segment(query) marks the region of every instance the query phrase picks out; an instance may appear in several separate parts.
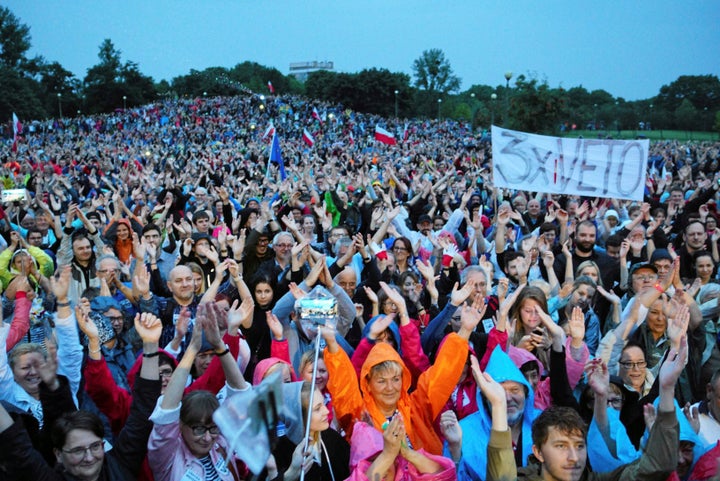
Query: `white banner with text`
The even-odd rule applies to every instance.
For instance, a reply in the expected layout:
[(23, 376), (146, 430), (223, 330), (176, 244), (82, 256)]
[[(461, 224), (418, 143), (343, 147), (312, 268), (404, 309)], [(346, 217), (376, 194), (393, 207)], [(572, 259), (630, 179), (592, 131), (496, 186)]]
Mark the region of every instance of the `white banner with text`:
[(644, 193), (649, 145), (649, 140), (581, 139), (544, 136), (515, 131), (492, 126), (493, 183), (497, 187), (557, 194), (578, 195), (592, 197), (615, 198), (642, 201)]

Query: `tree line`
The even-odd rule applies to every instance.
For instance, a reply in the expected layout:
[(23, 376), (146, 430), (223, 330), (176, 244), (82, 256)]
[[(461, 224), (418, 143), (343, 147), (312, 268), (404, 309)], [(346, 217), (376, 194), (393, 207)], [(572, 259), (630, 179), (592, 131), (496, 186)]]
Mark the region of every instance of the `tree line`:
[(24, 119), (42, 119), (108, 112), (142, 105), (167, 97), (189, 97), (267, 93), (270, 81), (278, 94), (304, 95), (309, 98), (338, 103), (355, 110), (389, 117), (410, 118), (447, 118), (469, 121), (476, 127), (486, 127), (493, 123), (522, 131), (555, 134), (571, 129), (610, 130), (663, 129), (720, 132), (720, 81), (716, 75), (681, 76), (670, 84), (662, 86), (657, 95), (648, 99), (629, 101), (603, 90), (589, 91), (581, 86), (569, 88), (551, 87), (546, 80), (530, 75), (511, 76), (504, 85), (473, 85), (461, 91), (461, 79), (454, 74), (450, 63), (441, 49), (426, 50), (411, 64), (413, 75), (375, 68), (353, 73), (322, 71), (310, 73), (304, 84), (274, 68), (246, 61), (229, 68), (215, 67), (190, 72), (172, 79), (157, 81), (142, 73), (138, 64), (129, 60), (123, 61), (121, 52), (110, 39), (105, 39), (98, 49), (98, 63), (89, 68), (83, 80), (78, 78), (56, 61), (48, 61), (41, 56), (27, 57), (31, 44), (30, 30), (8, 8), (0, 7), (0, 84), (4, 87), (0, 100), (0, 119), (9, 119), (13, 111)]

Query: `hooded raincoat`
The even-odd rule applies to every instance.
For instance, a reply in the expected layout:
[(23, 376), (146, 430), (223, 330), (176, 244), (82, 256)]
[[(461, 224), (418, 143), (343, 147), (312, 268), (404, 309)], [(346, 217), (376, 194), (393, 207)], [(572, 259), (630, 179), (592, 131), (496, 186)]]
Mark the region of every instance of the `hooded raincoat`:
[(468, 345), (466, 340), (453, 333), (448, 335), (438, 353), (435, 363), (419, 377), (416, 390), (408, 394), (411, 383), (411, 374), (398, 353), (389, 344), (381, 343), (374, 345), (363, 365), (359, 382), (351, 361), (342, 349), (333, 354), (326, 348), (324, 358), (329, 374), (328, 389), (332, 395), (337, 420), (349, 437), (355, 422), (367, 419), (378, 431), (387, 420), (371, 395), (368, 384), (368, 375), (372, 367), (386, 361), (396, 361), (402, 368), (402, 389), (400, 398), (396, 409), (401, 412), (406, 423), (405, 428), (413, 449), (422, 449), (432, 454), (442, 454), (442, 443), (433, 428), (433, 421), (439, 415), (454, 389), (459, 379), (466, 361)]

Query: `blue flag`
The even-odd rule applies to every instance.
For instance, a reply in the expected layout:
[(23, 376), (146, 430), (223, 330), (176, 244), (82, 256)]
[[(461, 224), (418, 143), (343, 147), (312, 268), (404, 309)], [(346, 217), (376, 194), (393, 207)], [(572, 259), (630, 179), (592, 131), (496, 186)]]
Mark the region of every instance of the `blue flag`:
[(280, 147), (279, 140), (277, 133), (274, 133), (273, 137), (269, 160), (270, 162), (274, 162), (278, 164), (281, 178), (281, 180), (286, 180), (286, 175)]

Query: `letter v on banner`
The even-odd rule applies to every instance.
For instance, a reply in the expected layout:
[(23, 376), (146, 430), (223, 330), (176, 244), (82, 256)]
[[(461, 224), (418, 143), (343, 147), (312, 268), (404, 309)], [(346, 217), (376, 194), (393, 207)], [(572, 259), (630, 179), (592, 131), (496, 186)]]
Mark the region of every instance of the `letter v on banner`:
[(492, 126), (493, 182), (496, 187), (549, 193), (625, 199), (643, 201), (649, 148), (649, 140), (580, 139), (544, 136), (509, 130)]

